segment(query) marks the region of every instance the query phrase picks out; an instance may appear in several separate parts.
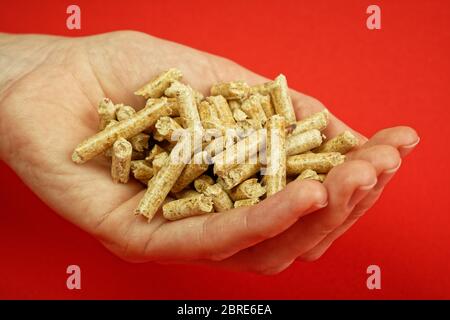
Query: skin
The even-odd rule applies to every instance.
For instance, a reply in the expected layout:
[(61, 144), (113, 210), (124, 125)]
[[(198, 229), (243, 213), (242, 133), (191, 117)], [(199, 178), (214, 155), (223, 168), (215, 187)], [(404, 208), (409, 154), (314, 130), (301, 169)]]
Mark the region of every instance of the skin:
[[(184, 74), (184, 81), (207, 95), (210, 84), (222, 81), (242, 79), (253, 85), (268, 80), (228, 60), (140, 33), (126, 31), (81, 38), (66, 38), (34, 35), (20, 36), (0, 34), (0, 156), (40, 198), (63, 217), (99, 239), (104, 246), (126, 261), (138, 262), (151, 261), (163, 263), (199, 263), (265, 274), (279, 273), (297, 260), (312, 261), (317, 259), (377, 201), (386, 185), (400, 166), (402, 160), (420, 141), (414, 129), (402, 126), (381, 130), (369, 139), (359, 134), (360, 146), (349, 154), (346, 162), (332, 170), (323, 184), (313, 181), (295, 181), (288, 184), (287, 188), (253, 207), (246, 207), (208, 216), (199, 216), (173, 222), (166, 222), (159, 213), (148, 225), (142, 217), (132, 215), (133, 211), (144, 192), (141, 185), (135, 181), (123, 186), (111, 183), (109, 162), (101, 156), (83, 165), (75, 165), (70, 159), (74, 146), (97, 131), (98, 121), (96, 108), (100, 98), (109, 97), (115, 102), (140, 107), (144, 105), (144, 99), (136, 96), (132, 93), (160, 72), (171, 67), (178, 67)], [(320, 111), (325, 107), (313, 98), (292, 90), (292, 98), (298, 118)], [(349, 128), (341, 121), (333, 117), (325, 133), (329, 138)]]

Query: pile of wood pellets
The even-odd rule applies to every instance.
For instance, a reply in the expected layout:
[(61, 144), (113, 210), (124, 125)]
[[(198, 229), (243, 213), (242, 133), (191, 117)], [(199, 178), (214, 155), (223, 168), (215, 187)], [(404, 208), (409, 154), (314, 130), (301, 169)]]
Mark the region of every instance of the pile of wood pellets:
[[(174, 68), (164, 72), (134, 93), (147, 99), (145, 107), (137, 112), (133, 107), (121, 104), (115, 104), (108, 98), (103, 99), (98, 105), (99, 131), (78, 145), (72, 154), (72, 160), (79, 165), (99, 155), (103, 155), (110, 159), (112, 180), (116, 183), (128, 183), (130, 175), (148, 188), (135, 211), (150, 221), (162, 206), (163, 216), (168, 220), (176, 220), (192, 216), (226, 211), (235, 208), (254, 205), (280, 191), (290, 182), (296, 179), (324, 181), (328, 172), (334, 167), (344, 162), (346, 153), (358, 144), (358, 140), (351, 132), (345, 131), (328, 141), (322, 132), (329, 123), (329, 112), (324, 110), (300, 120), (296, 119), (285, 76), (280, 75), (272, 81), (253, 86), (241, 81), (226, 82), (213, 85), (210, 90), (210, 96), (206, 97), (188, 85), (181, 82), (182, 73)], [(193, 148), (191, 139), (174, 139), (174, 134), (179, 130), (200, 133), (200, 148)], [(184, 156), (188, 161), (173, 161), (173, 155), (187, 150), (187, 143), (190, 147)]]

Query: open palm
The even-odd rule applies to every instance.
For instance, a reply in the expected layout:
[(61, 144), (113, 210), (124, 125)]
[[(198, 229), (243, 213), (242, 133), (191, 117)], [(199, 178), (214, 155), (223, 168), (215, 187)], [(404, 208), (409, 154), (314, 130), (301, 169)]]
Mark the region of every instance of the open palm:
[[(360, 135), (361, 146), (349, 154), (347, 161), (330, 172), (324, 184), (313, 181), (294, 181), (284, 190), (253, 207), (235, 209), (228, 212), (190, 218), (173, 222), (166, 222), (159, 213), (148, 225), (142, 217), (132, 215), (133, 211), (144, 192), (142, 185), (136, 182), (120, 185), (111, 183), (108, 159), (99, 157), (83, 165), (75, 165), (70, 159), (73, 149), (80, 141), (93, 134), (98, 127), (97, 104), (102, 97), (109, 97), (116, 103), (125, 103), (138, 108), (144, 106), (145, 100), (133, 95), (134, 91), (161, 71), (174, 67), (182, 70), (186, 81), (205, 95), (213, 82), (241, 79), (251, 84), (261, 83), (267, 80), (228, 60), (135, 32), (117, 32), (98, 36), (75, 39), (39, 36), (14, 37), (11, 41), (0, 42), (0, 62), (11, 64), (13, 80), (4, 82), (0, 92), (0, 154), (34, 192), (62, 216), (98, 238), (108, 248), (127, 261), (144, 261), (205, 263), (263, 273), (275, 273), (284, 269), (297, 259), (313, 260), (321, 256), (336, 238), (348, 229), (377, 200), (383, 189), (400, 165), (402, 157), (411, 151), (418, 141), (416, 133), (406, 126), (382, 130), (369, 140)], [(293, 91), (291, 96), (299, 118), (321, 110), (323, 106), (317, 100)], [(325, 135), (331, 137), (349, 128), (333, 117)], [(23, 48), (29, 48), (30, 55), (23, 55)]]

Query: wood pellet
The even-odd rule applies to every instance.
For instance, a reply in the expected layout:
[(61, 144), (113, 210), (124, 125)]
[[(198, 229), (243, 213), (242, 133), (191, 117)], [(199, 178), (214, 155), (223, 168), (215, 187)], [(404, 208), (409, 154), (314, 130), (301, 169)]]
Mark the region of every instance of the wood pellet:
[(242, 80), (212, 84), (208, 95), (204, 95), (182, 81), (183, 75), (180, 70), (173, 68), (163, 72), (134, 92), (146, 100), (145, 106), (141, 109), (104, 98), (98, 103), (98, 131), (76, 146), (72, 156), (73, 163), (81, 164), (99, 156), (110, 162), (112, 182), (125, 184), (136, 180), (147, 190), (134, 212), (150, 221), (159, 213), (170, 222), (200, 215), (224, 213), (235, 208), (250, 207), (282, 191), (288, 183), (305, 180), (325, 181), (328, 171), (345, 161), (345, 154), (358, 145), (358, 140), (349, 130), (329, 139), (322, 133), (328, 125), (330, 116), (327, 110), (320, 111), (302, 119), (296, 119), (286, 77), (281, 75), (268, 82), (250, 85)]

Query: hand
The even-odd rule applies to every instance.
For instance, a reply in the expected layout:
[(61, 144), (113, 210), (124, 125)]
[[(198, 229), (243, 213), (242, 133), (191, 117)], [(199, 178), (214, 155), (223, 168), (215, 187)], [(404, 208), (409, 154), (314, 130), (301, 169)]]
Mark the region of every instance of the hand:
[[(100, 157), (80, 166), (71, 162), (70, 157), (75, 145), (96, 131), (98, 122), (96, 107), (101, 97), (110, 97), (115, 102), (140, 107), (144, 106), (144, 99), (133, 95), (134, 91), (160, 72), (171, 67), (177, 67), (185, 74), (184, 79), (195, 88), (206, 94), (210, 85), (215, 82), (242, 79), (253, 85), (267, 80), (230, 61), (176, 44), (134, 32), (117, 32), (97, 36), (73, 39), (56, 37), (0, 35), (0, 66), (4, 72), (0, 79), (0, 155), (41, 199), (65, 218), (95, 236), (109, 249), (127, 261), (186, 262), (211, 264), (236, 269), (268, 274), (280, 272), (297, 259), (309, 261), (319, 258), (334, 241), (374, 204), (399, 167), (402, 159), (420, 141), (415, 131), (407, 127), (396, 127), (380, 131), (369, 140), (356, 133), (360, 140), (360, 146), (348, 155), (348, 161), (332, 170), (323, 184), (313, 181), (293, 181), (281, 192), (253, 207), (235, 209), (228, 212), (195, 217), (174, 222), (166, 222), (159, 214), (148, 225), (143, 218), (134, 216), (133, 211), (144, 192), (142, 185), (136, 182), (118, 186), (111, 182), (108, 160)], [(291, 95), (299, 118), (324, 109), (321, 102), (292, 90)], [(333, 116), (325, 135), (331, 137), (349, 128)]]

